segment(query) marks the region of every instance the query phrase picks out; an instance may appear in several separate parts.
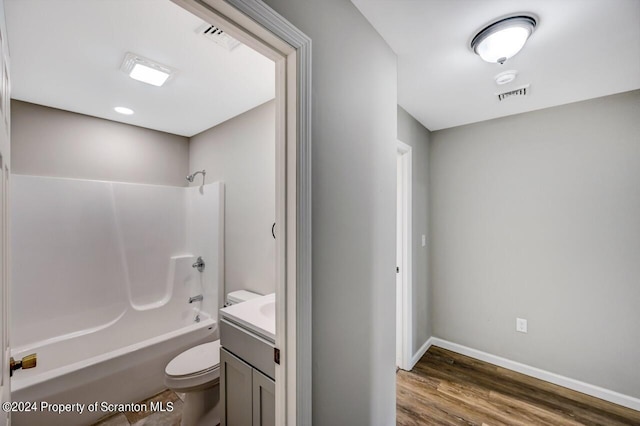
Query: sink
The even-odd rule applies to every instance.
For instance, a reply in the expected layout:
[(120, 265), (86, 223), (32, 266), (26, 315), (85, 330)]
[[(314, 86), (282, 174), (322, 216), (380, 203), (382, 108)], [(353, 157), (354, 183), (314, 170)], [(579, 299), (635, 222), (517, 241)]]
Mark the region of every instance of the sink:
[(221, 318), (233, 323), (252, 333), (273, 343), (275, 342), (275, 293), (266, 295), (227, 307), (220, 309), (220, 314)]
[(275, 300), (273, 300), (267, 302), (261, 306), (260, 307), (259, 309), (262, 314), (266, 317), (274, 320), (275, 322)]

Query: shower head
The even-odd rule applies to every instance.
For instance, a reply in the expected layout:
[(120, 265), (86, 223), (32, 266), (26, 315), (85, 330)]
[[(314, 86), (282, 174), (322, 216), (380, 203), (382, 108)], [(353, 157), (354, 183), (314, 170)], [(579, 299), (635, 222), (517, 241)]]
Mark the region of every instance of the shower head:
[(195, 172), (196, 173), (191, 174), (186, 177), (187, 181), (192, 182), (193, 182), (196, 175), (201, 174), (203, 175), (203, 185), (204, 183), (204, 178), (206, 174), (206, 172), (203, 168), (203, 170)]

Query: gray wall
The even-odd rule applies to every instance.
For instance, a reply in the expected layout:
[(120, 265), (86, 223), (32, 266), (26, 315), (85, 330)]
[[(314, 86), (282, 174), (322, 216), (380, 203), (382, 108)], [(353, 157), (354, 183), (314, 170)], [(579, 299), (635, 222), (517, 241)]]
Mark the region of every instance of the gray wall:
[[(427, 129), (400, 106), (397, 109), (398, 140), (412, 146), (412, 218), (413, 236), (412, 240), (413, 250), (412, 266), (413, 298), (412, 308), (413, 320), (412, 355), (416, 353), (432, 335), (432, 330), (430, 318), (430, 304), (431, 300), (429, 278), (429, 259), (428, 250), (430, 246), (428, 197), (429, 177), (429, 147), (431, 132)], [(426, 235), (427, 245), (423, 248), (421, 239), (422, 235)]]
[[(430, 162), (432, 229), (433, 328), (435, 336), (635, 397), (640, 397), (640, 332), (640, 116), (640, 90), (432, 133), (432, 146)], [(529, 334), (515, 333), (515, 317), (528, 318)]]
[(189, 147), (188, 138), (107, 120), (24, 102), (12, 100), (11, 147), (12, 172), (19, 174), (76, 178), (125, 182), (185, 186), (189, 157)]
[[(244, 289), (263, 294), (275, 292), (275, 241), (270, 233), (275, 217), (275, 100), (264, 104), (190, 138), (189, 168), (191, 172), (206, 169), (206, 182), (221, 181), (225, 182), (225, 292)], [(202, 183), (200, 174), (191, 185), (196, 186)]]
[(297, 0), (269, 0), (265, 2), (313, 39), (313, 123), (312, 146), (313, 166), (313, 415), (314, 425), (395, 425), (395, 189), (397, 112), (396, 79), (396, 58), (392, 51), (354, 6), (346, 0), (303, 1)]

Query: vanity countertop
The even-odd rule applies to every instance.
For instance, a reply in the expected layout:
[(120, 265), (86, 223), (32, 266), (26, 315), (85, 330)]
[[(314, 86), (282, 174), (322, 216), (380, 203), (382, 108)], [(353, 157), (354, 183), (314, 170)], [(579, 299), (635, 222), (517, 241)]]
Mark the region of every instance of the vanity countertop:
[(267, 295), (256, 298), (220, 309), (220, 317), (236, 324), (274, 343), (275, 341), (275, 292)]

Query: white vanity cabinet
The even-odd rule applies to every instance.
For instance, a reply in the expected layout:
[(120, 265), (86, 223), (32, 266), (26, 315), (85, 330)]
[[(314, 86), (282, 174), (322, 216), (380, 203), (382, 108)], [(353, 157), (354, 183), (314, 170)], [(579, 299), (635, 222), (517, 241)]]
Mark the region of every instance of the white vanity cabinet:
[(273, 359), (274, 344), (252, 333), (233, 323), (223, 319), (220, 324), (221, 345), (220, 362), (220, 380), (221, 426), (275, 426), (275, 367)]

